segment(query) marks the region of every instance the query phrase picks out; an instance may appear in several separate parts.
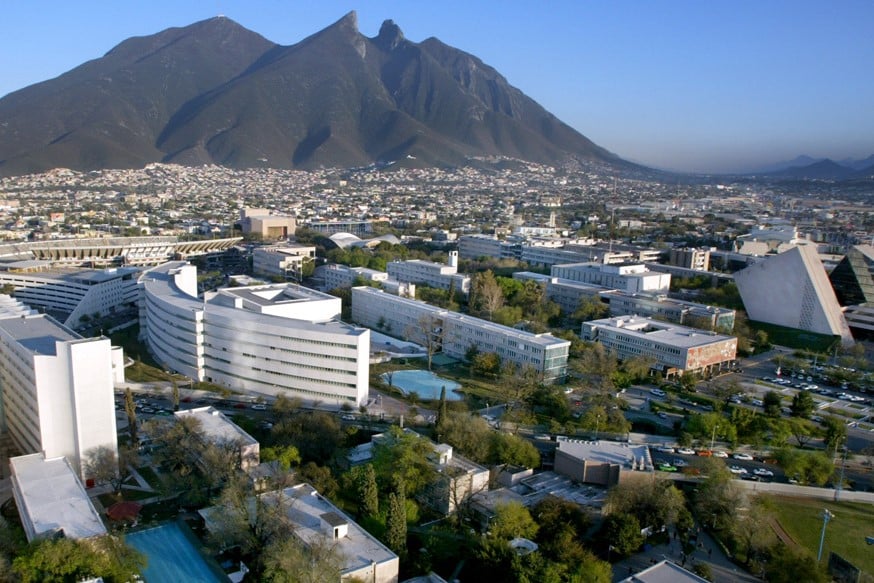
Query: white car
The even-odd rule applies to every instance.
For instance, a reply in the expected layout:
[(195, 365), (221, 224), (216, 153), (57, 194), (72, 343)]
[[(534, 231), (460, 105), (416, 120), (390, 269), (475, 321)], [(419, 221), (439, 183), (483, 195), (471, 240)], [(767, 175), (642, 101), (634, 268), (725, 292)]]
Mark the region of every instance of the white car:
[(756, 475), (766, 477), (772, 477), (775, 475), (772, 471), (765, 468), (757, 468), (752, 472)]
[(695, 451), (693, 449), (689, 448), (678, 448), (677, 453), (684, 455), (695, 455)]
[(731, 456), (735, 459), (745, 461), (753, 461), (754, 457), (749, 454), (745, 453), (735, 453)]
[(675, 449), (672, 447), (663, 446), (657, 448), (656, 451), (662, 453), (675, 453)]
[(727, 452), (719, 450), (713, 450), (712, 452), (712, 456), (714, 457), (723, 458), (727, 458), (729, 457)]
[(654, 388), (650, 390), (651, 394), (658, 397), (665, 397), (666, 395), (665, 391), (655, 388)]
[(729, 467), (729, 471), (734, 474), (741, 475), (746, 474), (748, 473), (746, 469), (739, 466), (734, 465)]
[(266, 411), (267, 409), (266, 405), (262, 404), (256, 404), (251, 407), (253, 410)]

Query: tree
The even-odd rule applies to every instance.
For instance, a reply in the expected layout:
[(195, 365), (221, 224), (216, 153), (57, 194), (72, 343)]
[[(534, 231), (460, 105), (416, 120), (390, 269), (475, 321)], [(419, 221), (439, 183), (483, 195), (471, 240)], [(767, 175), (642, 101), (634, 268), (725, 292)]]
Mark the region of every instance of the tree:
[(402, 479), (404, 483), (404, 493), (413, 496), (417, 494), (433, 479), (434, 471), (427, 457), (433, 453), (431, 443), (415, 433), (404, 431), (394, 425), (379, 443), (374, 446), (373, 466), (379, 483), (384, 491), (389, 489), (396, 479)]
[(304, 543), (294, 536), (273, 540), (264, 551), (262, 559), (264, 567), (263, 580), (270, 583), (321, 583), (329, 581), (340, 581), (344, 565), (344, 558), (338, 547), (322, 537), (315, 537)]
[(588, 321), (600, 319), (606, 317), (609, 313), (609, 305), (603, 302), (598, 294), (584, 296), (581, 298), (577, 310), (573, 313), (572, 317), (577, 320), (584, 321)]
[(296, 397), (290, 399), (284, 392), (280, 392), (277, 396), (273, 403), (272, 408), (273, 413), (280, 419), (282, 419), (289, 416), (300, 408), (302, 404), (300, 399)]
[(763, 407), (765, 415), (769, 417), (776, 418), (781, 416), (782, 400), (780, 394), (772, 390), (766, 393), (763, 399)]
[(138, 579), (146, 563), (145, 556), (125, 545), (119, 538), (112, 536), (106, 536), (91, 540), (80, 540), (64, 538), (48, 539), (38, 539), (29, 544), (23, 553), (13, 560), (13, 571), (22, 583), (41, 583), (47, 581), (78, 581), (100, 577), (108, 583), (122, 583)]
[(475, 374), (495, 378), (501, 370), (501, 358), (496, 352), (477, 352), (474, 356), (471, 362), (471, 371)]
[(84, 463), (85, 475), (94, 480), (96, 484), (109, 484), (115, 493), (120, 493), (123, 483), (131, 474), (130, 468), (136, 461), (138, 457), (135, 449), (130, 447), (120, 447), (117, 455), (115, 450), (108, 446), (99, 446), (86, 451)]
[(474, 276), (471, 288), (471, 294), (470, 303), (472, 311), (479, 314), (484, 315), (487, 319), (492, 320), (495, 312), (504, 305), (504, 294), (493, 273), (490, 269)]
[(792, 399), (791, 407), (791, 415), (794, 417), (798, 417), (806, 419), (810, 417), (815, 408), (815, 403), (811, 395), (808, 391), (798, 391)]
[(269, 462), (276, 461), (282, 471), (287, 472), (293, 466), (298, 466), (301, 462), (301, 457), (299, 452), (295, 446), (291, 445), (282, 446), (278, 445), (264, 448), (260, 450), (260, 458), (261, 462)]
[(796, 583), (800, 581), (807, 583), (823, 583), (830, 580), (810, 553), (802, 549), (791, 548), (782, 544), (778, 544), (773, 549), (771, 557), (767, 564), (765, 572), (767, 580), (772, 583)]
[(330, 469), (326, 466), (321, 466), (313, 462), (308, 462), (299, 469), (298, 474), (300, 479), (310, 484), (323, 495), (330, 497), (337, 491), (338, 485)]
[(406, 500), (404, 490), (404, 481), (399, 479), (396, 483), (396, 488), (388, 496), (388, 505), (386, 519), (386, 526), (385, 541), (387, 546), (393, 551), (399, 555), (405, 554), (406, 548), (407, 527), (406, 520)]
[(445, 385), (441, 387), (441, 391), (435, 424), (435, 437), (438, 442), (442, 442), (446, 424), (448, 420), (448, 416), (446, 396), (446, 390)]
[(343, 440), (342, 428), (336, 415), (332, 415), (321, 411), (299, 412), (277, 420), (271, 431), (271, 436), (275, 444), (284, 445), (294, 445), (298, 450), (303, 461), (314, 461), (322, 463), (332, 458)]
[(520, 537), (530, 539), (534, 539), (539, 527), (526, 507), (517, 502), (509, 502), (504, 504), (498, 504), (495, 510), (495, 516), (489, 528), (489, 536), (493, 539), (509, 541), (514, 538)]
[(171, 399), (174, 411), (179, 411), (180, 396), (180, 392), (177, 380), (171, 377)]
[(804, 448), (806, 444), (812, 440), (818, 433), (816, 426), (810, 420), (793, 417), (783, 422), (791, 434), (795, 439), (799, 447)]
[(128, 431), (131, 443), (134, 447), (138, 445), (138, 431), (136, 407), (131, 389), (128, 386), (125, 390), (124, 406), (128, 422)]
[(827, 450), (836, 453), (842, 444), (846, 443), (847, 433), (847, 427), (844, 421), (840, 418), (833, 415), (828, 415), (824, 421), (824, 441)]
[(612, 513), (605, 518), (602, 528), (601, 537), (617, 554), (624, 557), (632, 554), (638, 550), (644, 541), (644, 537), (641, 531), (641, 524), (634, 515), (625, 513)]
[(417, 325), (408, 327), (405, 331), (406, 338), (422, 346), (425, 350), (427, 358), (428, 370), (432, 370), (432, 364), (433, 356), (442, 349), (442, 345), (444, 334), (443, 324), (442, 319), (433, 314), (422, 314), (417, 321)]
[(685, 501), (682, 492), (667, 480), (647, 478), (620, 483), (608, 492), (607, 504), (610, 513), (628, 514), (637, 517), (641, 526), (658, 529), (664, 526), (671, 526), (676, 523), (685, 509)]
[(537, 468), (540, 464), (540, 453), (531, 442), (518, 436), (499, 432), (490, 432), (490, 450), (488, 462), (495, 465), (514, 465), (529, 468)]
[(358, 498), (358, 508), (359, 514), (363, 517), (376, 517), (379, 512), (379, 508), (378, 489), (375, 470), (371, 464), (366, 464), (357, 468), (355, 479)]

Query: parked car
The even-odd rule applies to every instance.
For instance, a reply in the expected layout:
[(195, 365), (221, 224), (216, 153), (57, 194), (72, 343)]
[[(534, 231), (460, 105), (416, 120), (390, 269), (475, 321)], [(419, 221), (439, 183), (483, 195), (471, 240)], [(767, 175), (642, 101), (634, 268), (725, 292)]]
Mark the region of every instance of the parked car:
[(752, 455), (746, 453), (740, 452), (736, 453), (735, 453), (731, 456), (735, 459), (745, 461), (753, 461), (754, 459)]
[(758, 476), (769, 477), (773, 477), (774, 475), (773, 471), (770, 470), (765, 468), (758, 468), (754, 469), (753, 473)]
[(267, 410), (267, 406), (263, 404), (256, 404), (251, 407), (254, 410), (265, 411)]
[(650, 390), (651, 394), (658, 397), (665, 397), (666, 395), (665, 391), (664, 391), (660, 389), (654, 388)]
[(660, 471), (671, 472), (677, 472), (678, 468), (668, 463), (662, 463), (657, 466)]
[(694, 455), (695, 451), (694, 450), (690, 448), (685, 447), (683, 448), (678, 448), (677, 453), (684, 455)]
[(656, 448), (656, 451), (662, 453), (675, 453), (675, 448), (671, 447), (664, 446)]
[(673, 460), (672, 464), (678, 467), (685, 467), (689, 464), (684, 460), (679, 458)]
[(748, 473), (746, 469), (736, 465), (733, 465), (729, 467), (729, 471), (734, 474), (739, 475), (747, 474)]
[(729, 457), (727, 452), (719, 450), (713, 450), (711, 454), (715, 457), (722, 458), (727, 458)]

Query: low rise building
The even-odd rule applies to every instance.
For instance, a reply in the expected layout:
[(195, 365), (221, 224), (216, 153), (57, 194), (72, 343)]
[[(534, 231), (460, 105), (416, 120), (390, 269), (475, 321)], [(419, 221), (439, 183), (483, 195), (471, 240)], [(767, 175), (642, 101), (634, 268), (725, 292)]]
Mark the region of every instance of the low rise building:
[(231, 447), (239, 453), (239, 468), (243, 471), (249, 471), (260, 464), (260, 446), (259, 442), (231, 420), (220, 411), (211, 406), (174, 412), (176, 419), (192, 418), (198, 420), (205, 438), (220, 447)]
[(47, 457), (43, 452), (10, 458), (12, 492), (28, 542), (43, 537), (52, 537), (59, 535), (73, 539), (85, 539), (105, 535), (107, 531), (76, 472), (64, 457)]
[(641, 471), (652, 472), (654, 468), (649, 449), (646, 445), (636, 445), (603, 441), (585, 441), (558, 436), (555, 454), (555, 472), (568, 477), (578, 482), (610, 487), (619, 483), (623, 472)]
[(700, 249), (692, 248), (672, 248), (669, 253), (668, 265), (682, 267), (696, 271), (708, 271), (710, 262), (710, 250), (705, 248)]
[[(342, 562), (341, 581), (357, 580), (372, 583), (394, 583), (398, 581), (399, 557), (360, 526), (308, 484), (300, 484), (280, 491), (259, 494), (261, 506), (275, 506), (281, 510), (292, 527), (294, 535), (302, 544), (334, 548)], [(220, 505), (198, 511), (205, 521), (207, 531), (220, 528), (223, 510)], [(254, 497), (250, 506), (255, 507)]]
[(240, 222), (242, 230), (244, 234), (255, 234), (268, 239), (286, 239), (294, 235), (296, 228), (296, 219), (293, 217), (275, 214), (270, 210), (261, 208), (243, 208), (240, 212)]
[(583, 340), (600, 342), (609, 351), (613, 352), (621, 359), (644, 357), (653, 359), (652, 368), (668, 376), (693, 372), (708, 374), (729, 366), (736, 358), (737, 338), (640, 317), (630, 316), (621, 316), (590, 321), (582, 323), (581, 336)]
[(520, 368), (530, 368), (538, 372), (546, 383), (564, 380), (567, 370), (567, 359), (570, 342), (555, 337), (548, 333), (534, 334), (430, 305), (424, 302), (396, 296), (368, 287), (354, 287), (352, 291), (352, 319), (357, 323), (390, 335), (421, 344), (430, 344), (452, 358), (465, 359), (471, 348), (481, 352), (494, 352), (505, 362), (512, 362)]
[(387, 281), (389, 277), (389, 273), (362, 267), (351, 267), (340, 264), (329, 264), (321, 268), (321, 274), (324, 280), (324, 287), (323, 289), (327, 291), (340, 288), (350, 288), (360, 281), (366, 283)]

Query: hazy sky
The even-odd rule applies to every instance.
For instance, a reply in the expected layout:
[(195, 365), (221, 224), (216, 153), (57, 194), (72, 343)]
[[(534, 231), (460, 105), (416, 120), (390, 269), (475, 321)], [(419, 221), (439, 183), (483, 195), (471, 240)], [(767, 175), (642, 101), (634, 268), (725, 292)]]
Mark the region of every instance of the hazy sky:
[(375, 37), (383, 20), (394, 19), (409, 40), (418, 42), (432, 36), (481, 58), (548, 110), (598, 144), (630, 160), (670, 169), (714, 172), (749, 169), (802, 154), (837, 159), (874, 155), (874, 3), (870, 0), (733, 0), (646, 0), (454, 1), (390, 1), (196, 0), (89, 1), (5, 0), (2, 5), (3, 33), (0, 37), (0, 95), (56, 76), (90, 59), (100, 57), (127, 37), (145, 35), (223, 14), (274, 42), (289, 46), (333, 23), (350, 10), (357, 10), (361, 33)]

